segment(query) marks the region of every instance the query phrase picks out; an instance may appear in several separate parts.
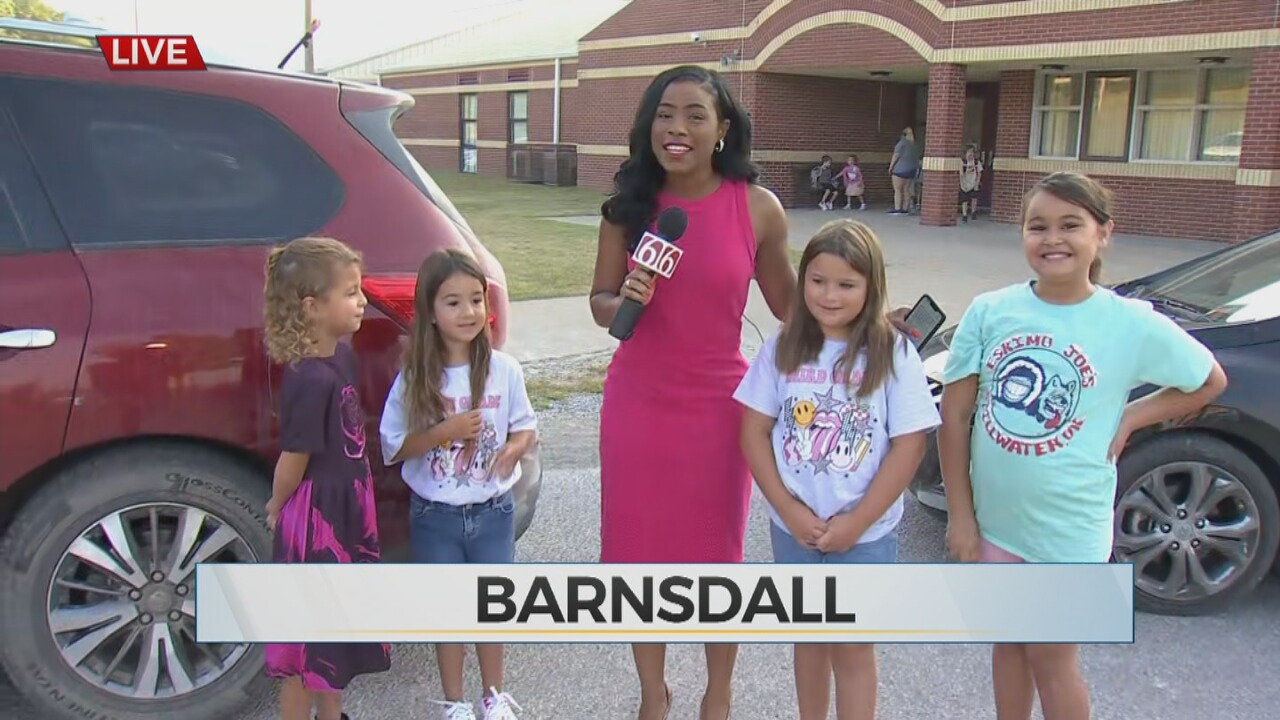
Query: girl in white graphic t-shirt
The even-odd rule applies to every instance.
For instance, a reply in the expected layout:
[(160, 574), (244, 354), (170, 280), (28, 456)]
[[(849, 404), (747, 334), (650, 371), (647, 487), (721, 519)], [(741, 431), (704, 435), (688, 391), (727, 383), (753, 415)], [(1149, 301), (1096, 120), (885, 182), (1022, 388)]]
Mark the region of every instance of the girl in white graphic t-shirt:
[[(417, 277), (414, 326), (402, 371), (395, 379), (385, 405), (380, 428), (385, 464), (403, 463), (401, 475), (411, 489), (410, 546), (415, 563), (514, 563), (515, 505), (512, 488), (520, 476), (518, 463), (535, 442), (536, 420), (525, 387), (522, 369), (513, 357), (492, 349), (488, 332), (487, 279), (471, 256), (451, 249), (433, 254), (424, 261)], [(488, 690), (481, 700), (484, 720), (515, 720), (512, 696), (502, 691), (504, 647), (498, 643), (476, 646), (483, 686)], [(475, 720), (474, 706), (464, 701), (464, 646), (438, 645), (437, 654), (447, 720)]]
[[(897, 560), (897, 527), (903, 512), (903, 495), (926, 450), (926, 433), (941, 423), (915, 346), (895, 331), (887, 316), (885, 264), (879, 241), (867, 226), (852, 219), (828, 223), (812, 238), (800, 262), (799, 291), (788, 324), (764, 346), (734, 396), (747, 408), (742, 427), (742, 448), (756, 481), (769, 503), (775, 563), (891, 563)], [(877, 668), (873, 644), (802, 644), (795, 647), (795, 675), (801, 720), (827, 719), (831, 679), (835, 676), (837, 719), (874, 718), (877, 692)]]

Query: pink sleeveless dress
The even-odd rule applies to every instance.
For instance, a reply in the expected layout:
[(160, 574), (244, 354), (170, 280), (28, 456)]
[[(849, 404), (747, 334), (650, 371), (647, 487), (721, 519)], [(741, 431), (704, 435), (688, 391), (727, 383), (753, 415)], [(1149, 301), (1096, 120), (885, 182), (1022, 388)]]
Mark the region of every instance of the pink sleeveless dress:
[(605, 380), (600, 437), (601, 469), (601, 563), (742, 563), (752, 479), (738, 442), (743, 408), (731, 397), (749, 366), (740, 351), (742, 320), (754, 271), (757, 244), (748, 207), (746, 182), (725, 179), (713, 194), (697, 200), (685, 200), (664, 194), (659, 196), (659, 211), (675, 204), (688, 213), (688, 228), (677, 244), (686, 251), (672, 279), (658, 278), (654, 295), (629, 340), (622, 342), (613, 357)]

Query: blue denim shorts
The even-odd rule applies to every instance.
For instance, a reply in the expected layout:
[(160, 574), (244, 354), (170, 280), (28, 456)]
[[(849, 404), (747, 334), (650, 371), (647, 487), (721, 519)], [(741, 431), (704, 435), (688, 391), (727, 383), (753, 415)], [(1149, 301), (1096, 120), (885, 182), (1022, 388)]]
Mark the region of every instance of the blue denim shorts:
[(469, 563), (490, 564), (514, 562), (515, 499), (513, 493), (509, 491), (503, 495), (482, 503), (458, 506), (425, 500), (416, 494), (412, 495), (410, 506), (410, 543), (412, 561), (419, 563), (445, 563), (456, 564)]
[(805, 546), (796, 541), (793, 536), (774, 522), (770, 522), (774, 562), (786, 564), (882, 564), (897, 562), (898, 546), (897, 528), (883, 537), (873, 541), (858, 544), (843, 553), (826, 553)]

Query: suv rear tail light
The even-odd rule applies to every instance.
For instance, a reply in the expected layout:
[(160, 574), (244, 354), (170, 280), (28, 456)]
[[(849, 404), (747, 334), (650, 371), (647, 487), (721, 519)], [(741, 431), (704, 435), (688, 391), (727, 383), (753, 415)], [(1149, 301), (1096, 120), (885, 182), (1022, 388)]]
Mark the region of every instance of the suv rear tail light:
[[(411, 327), (414, 316), (414, 308), (416, 285), (416, 276), (405, 274), (378, 274), (364, 277), (362, 283), (363, 290), (370, 302), (404, 329), (407, 330)], [(495, 329), (497, 317), (491, 312), (487, 319), (488, 324), (491, 330)]]
[(398, 275), (377, 275), (365, 276), (362, 281), (362, 288), (371, 303), (405, 329), (410, 327), (414, 313), (414, 299), (416, 284), (416, 275), (400, 274)]

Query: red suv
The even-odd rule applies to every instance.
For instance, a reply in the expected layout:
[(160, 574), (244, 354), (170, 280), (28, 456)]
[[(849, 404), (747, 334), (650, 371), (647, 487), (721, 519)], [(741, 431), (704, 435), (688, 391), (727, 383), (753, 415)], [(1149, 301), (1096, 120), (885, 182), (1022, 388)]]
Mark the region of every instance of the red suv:
[[(369, 308), (353, 343), (373, 440), (411, 318), (415, 271), (426, 254), (444, 247), (468, 247), (489, 273), (494, 344), (504, 342), (509, 307), (503, 269), (393, 133), (394, 123), (414, 104), (411, 96), (360, 84), (210, 64), (207, 72), (110, 72), (89, 28), (1, 20), (0, 31), (0, 534), (0, 659), (14, 684), (48, 717), (226, 719), (263, 685), (261, 647), (195, 643), (192, 583), (197, 562), (269, 562), (271, 542), (264, 515), (277, 448), (276, 398), (280, 374), (264, 354), (261, 307), (265, 260), (270, 246), (306, 234), (343, 239), (364, 254)], [(387, 561), (406, 557), (408, 490), (372, 443), (369, 454), (378, 478), (378, 512)], [(531, 523), (542, 473), (534, 453), (522, 469), (517, 534)]]

